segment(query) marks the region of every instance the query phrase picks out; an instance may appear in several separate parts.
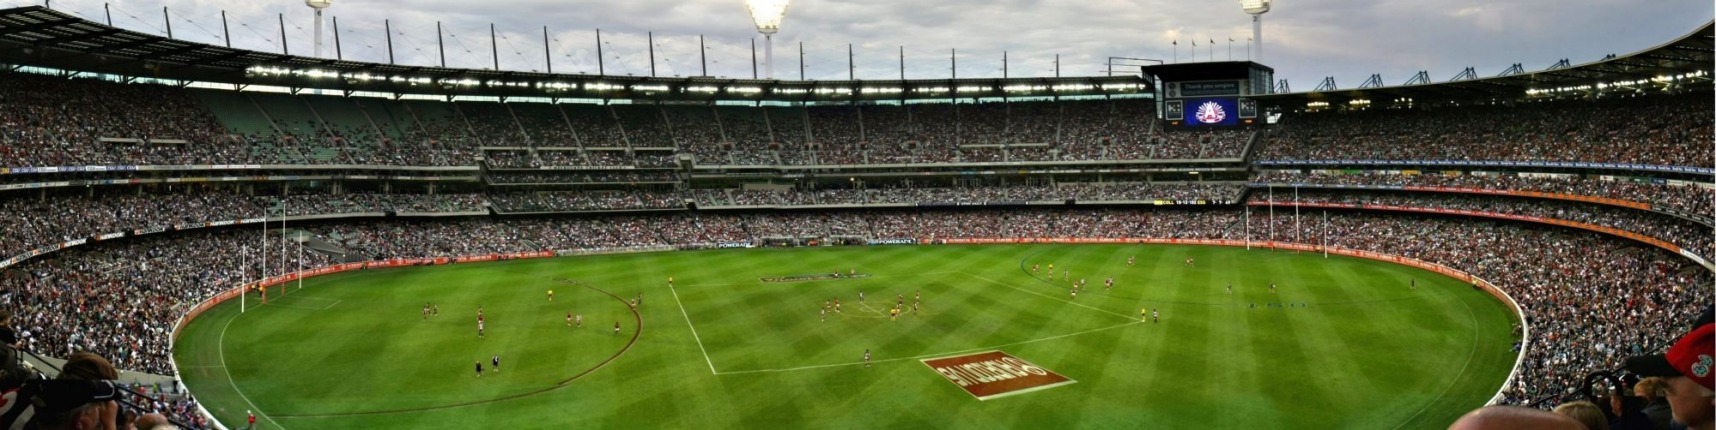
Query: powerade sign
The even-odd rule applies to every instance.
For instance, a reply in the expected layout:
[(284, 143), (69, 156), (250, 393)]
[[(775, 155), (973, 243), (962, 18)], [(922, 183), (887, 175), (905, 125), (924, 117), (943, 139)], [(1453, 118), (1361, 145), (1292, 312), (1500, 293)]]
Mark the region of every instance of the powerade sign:
[(1227, 98), (1209, 98), (1205, 99), (1193, 99), (1185, 100), (1184, 109), (1184, 124), (1188, 126), (1231, 126), (1238, 125), (1239, 119), (1237, 103), (1235, 99)]

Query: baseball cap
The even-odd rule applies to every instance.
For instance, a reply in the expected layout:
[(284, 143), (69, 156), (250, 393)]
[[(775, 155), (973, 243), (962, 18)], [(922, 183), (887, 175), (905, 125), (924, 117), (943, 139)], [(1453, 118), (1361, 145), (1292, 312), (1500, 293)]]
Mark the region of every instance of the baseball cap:
[(1629, 357), (1625, 363), (1625, 369), (1643, 377), (1665, 377), (1686, 376), (1706, 388), (1711, 390), (1716, 383), (1716, 371), (1716, 337), (1716, 324), (1707, 323), (1699, 326), (1681, 338), (1663, 354)]
[[(81, 406), (102, 401), (117, 401), (122, 393), (113, 383), (106, 380), (32, 379), (25, 382), (17, 391), (7, 392), (7, 396), (0, 398), (0, 416), (34, 416), (33, 420), (42, 416), (56, 416)], [(34, 409), (28, 413), (21, 413), (20, 409)], [(13, 427), (11, 423), (6, 427)]]
[(121, 394), (117, 387), (107, 380), (43, 380), (41, 391), (36, 396), (51, 409), (70, 409), (90, 403), (98, 403), (98, 401), (116, 401)]

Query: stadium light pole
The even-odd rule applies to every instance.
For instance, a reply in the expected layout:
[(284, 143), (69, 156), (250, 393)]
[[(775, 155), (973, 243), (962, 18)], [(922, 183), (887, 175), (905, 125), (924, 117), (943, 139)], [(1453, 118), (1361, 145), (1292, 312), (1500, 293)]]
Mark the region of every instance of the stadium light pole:
[(772, 35), (778, 31), (790, 0), (747, 0), (746, 5), (758, 31), (765, 36), (765, 79), (773, 79)]
[(1263, 39), (1261, 33), (1261, 16), (1270, 10), (1271, 0), (1240, 0), (1241, 7), (1245, 12), (1253, 17), (1253, 41), (1257, 48), (1257, 61), (1263, 61), (1262, 48)]
[(321, 58), (323, 54), (323, 25), (324, 23), (323, 10), (331, 5), (331, 0), (305, 0), (306, 5), (313, 9), (315, 17), (313, 43), (313, 56), (317, 58)]

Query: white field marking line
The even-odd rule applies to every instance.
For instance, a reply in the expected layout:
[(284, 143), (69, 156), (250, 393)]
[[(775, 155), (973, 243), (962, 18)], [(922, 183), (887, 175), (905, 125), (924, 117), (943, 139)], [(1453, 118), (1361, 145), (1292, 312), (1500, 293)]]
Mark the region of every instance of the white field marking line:
[[(953, 356), (971, 352), (995, 350), (999, 348), (1022, 345), (1064, 338), (1113, 329), (1142, 323), (1136, 320), (1132, 322), (1078, 332), (1013, 343), (922, 355), (908, 357), (878, 360), (872, 360), (872, 364), (911, 360), (922, 360), (928, 358)], [(765, 369), (721, 372), (717, 373), (721, 375), (735, 374), (784, 372), (846, 366), (863, 365), (862, 361), (854, 362), (818, 365), (779, 369)]]
[(837, 313), (837, 316), (844, 317), (864, 318), (869, 319), (878, 319), (886, 317), (882, 315), (872, 316), (864, 315), (860, 315), (855, 312), (854, 314), (849, 314)]
[(696, 331), (694, 325), (691, 321), (682, 303), (677, 295), (676, 288), (671, 284), (669, 284), (670, 290), (690, 329), (698, 346), (704, 357), (712, 373), (718, 375), (720, 374), (713, 365), (712, 361), (708, 355), (706, 349), (702, 343), (699, 336)]
[(220, 365), (202, 365), (198, 366), (177, 366), (180, 368), (194, 369), (197, 368), (223, 368), (226, 366)]
[(1097, 308), (1088, 306), (1066, 299), (1050, 296), (1037, 292), (1018, 287), (1005, 283), (962, 271), (961, 274), (974, 278), (1017, 290), (1063, 302), (1077, 306), (1121, 317), (1131, 321), (1132, 317)]
[(1425, 411), (1436, 404), (1454, 385), (1459, 385), (1459, 381), (1469, 367), (1474, 357), (1480, 340), (1479, 327), (1481, 325), (1476, 318), (1475, 314), (1465, 302), (1465, 300), (1456, 296), (1455, 300), (1459, 301), (1467, 311), (1472, 320), (1474, 337), (1471, 350), (1466, 361), (1463, 365), (1459, 373), (1453, 378), (1451, 383), (1435, 398), (1418, 411), (1393, 428), (1396, 430), (1414, 420)]
[(862, 306), (871, 312), (876, 314), (880, 317), (884, 317), (888, 315), (885, 313), (867, 305), (865, 302), (859, 302), (860, 306)]
[(928, 272), (909, 274), (887, 275), (872, 275), (862, 278), (817, 279), (813, 280), (770, 282), (765, 282), (760, 279), (754, 282), (733, 283), (721, 284), (687, 284), (686, 287), (723, 287), (746, 286), (753, 286), (759, 284), (788, 284), (804, 282), (846, 280), (854, 280), (886, 278), (912, 277), (934, 275), (960, 273), (957, 271), (935, 271), (933, 272)]
[(1071, 384), (1079, 382), (1069, 378), (1065, 381), (1019, 390), (1011, 391), (999, 394), (982, 397), (977, 397), (978, 401), (983, 401), (1034, 392)]
[(223, 327), (217, 343), (217, 350), (219, 353), (220, 366), (223, 370), (231, 386), (251, 408), (250, 409), (279, 428), (284, 429), (285, 427), (281, 425), (263, 412), (248, 398), (236, 384), (236, 382), (232, 377), (224, 359), (224, 338), (230, 323), (243, 313), (232, 315)]
[(306, 310), (313, 310), (315, 311), (326, 310), (326, 308), (309, 307), (280, 304), (276, 303), (272, 303), (268, 306), (283, 307), (291, 309)]
[(325, 303), (329, 304), (322, 309), (332, 308), (331, 307), (343, 301), (343, 299), (330, 299), (326, 298), (306, 297), (301, 297), (291, 296), (296, 298), (294, 300), (303, 300), (316, 301)]

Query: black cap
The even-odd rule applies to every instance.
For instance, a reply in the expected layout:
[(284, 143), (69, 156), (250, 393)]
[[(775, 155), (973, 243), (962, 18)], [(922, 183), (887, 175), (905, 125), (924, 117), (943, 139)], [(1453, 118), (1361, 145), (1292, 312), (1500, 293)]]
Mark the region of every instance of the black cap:
[(41, 380), (32, 382), (40, 384), (32, 403), (37, 407), (37, 413), (49, 416), (66, 412), (89, 403), (119, 399), (122, 392), (110, 381), (66, 380)]

